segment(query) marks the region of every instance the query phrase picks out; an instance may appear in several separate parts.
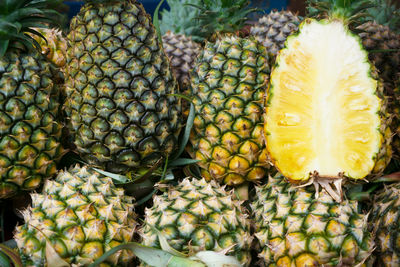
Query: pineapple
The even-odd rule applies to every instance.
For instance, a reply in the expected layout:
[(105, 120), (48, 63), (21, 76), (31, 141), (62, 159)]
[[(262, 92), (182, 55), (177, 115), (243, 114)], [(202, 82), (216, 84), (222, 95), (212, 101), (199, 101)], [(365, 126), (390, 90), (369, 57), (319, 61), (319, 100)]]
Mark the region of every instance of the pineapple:
[(158, 236), (152, 228), (153, 227), (160, 231), (166, 238), (168, 243), (175, 249), (181, 252), (186, 253), (193, 254), (199, 251), (210, 250), (218, 252), (225, 252), (229, 251), (228, 255), (234, 255), (245, 266), (249, 266), (251, 258), (250, 253), (250, 249), (252, 238), (250, 234), (250, 222), (244, 212), (241, 201), (234, 199), (233, 191), (227, 191), (214, 181), (207, 182), (204, 178), (200, 180), (186, 178), (176, 186), (168, 188), (168, 191), (158, 196), (153, 196), (153, 207), (145, 209), (145, 222), (144, 226), (141, 230), (141, 235), (143, 239), (142, 243), (147, 246), (160, 248)]
[(50, 29), (44, 28), (43, 29), (37, 28), (33, 28), (38, 32), (44, 36), (46, 40), (36, 35), (30, 34), (40, 45), (41, 51), (47, 58), (51, 62), (61, 69), (63, 69), (66, 63), (66, 59), (67, 41), (63, 36), (60, 30), (54, 28)]
[(393, 267), (400, 266), (400, 223), (399, 219), (400, 211), (400, 204), (399, 200), (400, 192), (400, 183), (395, 183), (384, 188), (379, 192), (375, 196), (373, 208), (371, 212), (370, 227), (371, 232), (373, 232), (375, 236), (376, 248), (374, 251), (374, 255), (377, 261), (377, 266)]
[[(107, 251), (114, 247), (132, 240), (136, 225), (135, 216), (133, 209), (132, 198), (124, 195), (124, 190), (116, 188), (111, 179), (84, 167), (75, 166), (68, 171), (61, 171), (55, 180), (48, 180), (45, 184), (42, 194), (35, 193), (31, 194), (32, 200), (32, 206), (22, 212), (26, 224), (17, 227), (14, 236), (25, 266), (47, 266), (47, 252), (52, 250), (46, 246), (51, 246), (60, 257), (67, 263), (73, 266), (87, 266), (103, 255)], [(114, 266), (128, 263), (133, 258), (133, 253), (129, 250), (123, 250), (110, 256), (102, 266)]]
[(267, 158), (263, 134), (263, 106), (264, 93), (266, 89), (270, 71), (268, 63), (268, 57), (265, 47), (252, 38), (242, 38), (228, 35), (224, 35), (217, 38), (216, 42), (208, 42), (199, 57), (192, 73), (193, 101), (195, 108), (195, 117), (190, 140), (192, 146), (189, 151), (194, 159), (200, 160), (199, 165), (202, 170), (202, 174), (207, 180), (214, 179), (229, 185), (239, 185), (246, 181), (256, 181), (264, 177), (270, 167)]
[(259, 244), (261, 266), (290, 266), (294, 267), (311, 266), (360, 266), (370, 255), (374, 247), (373, 237), (368, 230), (368, 215), (360, 214), (357, 201), (344, 201), (339, 204), (323, 189), (316, 198), (314, 187), (302, 188), (297, 188), (289, 184), (279, 173), (275, 177), (270, 177), (267, 184), (256, 188), (254, 200), (251, 204), (252, 216), (255, 226), (255, 236)]
[[(388, 107), (393, 118), (390, 127), (394, 135), (392, 146), (394, 151), (393, 156), (396, 160), (400, 160), (400, 138), (397, 136), (400, 131), (400, 112), (398, 108), (400, 102), (400, 96), (395, 89), (396, 74), (400, 66), (400, 45), (399, 24), (400, 20), (395, 6), (391, 0), (344, 1), (334, 0), (309, 0), (308, 16), (321, 17), (334, 17), (348, 24), (350, 29), (355, 32), (361, 37), (362, 43), (368, 53), (369, 60), (373, 63), (379, 72), (379, 76), (383, 81), (385, 95), (388, 99)], [(373, 5), (367, 9), (364, 8)], [(390, 50), (383, 52), (381, 50)]]
[(300, 18), (296, 15), (289, 11), (272, 11), (272, 12), (260, 18), (255, 25), (252, 26), (250, 30), (250, 34), (254, 36), (260, 42), (266, 47), (268, 52), (271, 53), (273, 58), (275, 58), (277, 54), (284, 46), (284, 44), (288, 36), (298, 30), (298, 26), (300, 23)]
[(195, 60), (200, 52), (201, 48), (200, 44), (197, 43), (191, 40), (191, 37), (186, 36), (182, 34), (175, 34), (169, 30), (167, 33), (162, 36), (163, 46), (166, 53), (171, 62), (171, 67), (174, 75), (179, 83), (179, 87), (183, 94), (190, 95), (189, 88), (190, 84), (190, 80), (189, 73), (194, 67)]
[(60, 142), (62, 125), (59, 121), (59, 104), (58, 99), (59, 89), (56, 83), (56, 75), (51, 66), (46, 60), (34, 47), (34, 39), (25, 34), (29, 32), (39, 36), (39, 33), (31, 28), (31, 25), (45, 27), (44, 23), (52, 19), (46, 15), (48, 10), (41, 7), (47, 2), (9, 0), (0, 2), (0, 9), (2, 13), (0, 20), (0, 32), (2, 32), (0, 42), (0, 99), (1, 103), (0, 112), (0, 199), (12, 197), (21, 190), (32, 190), (38, 187), (44, 179), (51, 178), (56, 172), (56, 162), (61, 156), (63, 152)]
[(265, 127), (264, 131), (269, 154), (276, 168), (286, 177), (293, 182), (314, 181), (327, 188), (334, 182), (336, 189), (335, 199), (341, 199), (340, 183), (344, 177), (355, 179), (363, 179), (371, 174), (379, 175), (391, 159), (389, 116), (387, 112), (387, 105), (381, 83), (377, 78), (373, 66), (369, 65), (367, 53), (363, 50), (360, 39), (351, 33), (343, 23), (337, 20), (321, 20), (307, 19), (301, 25), (297, 35), (288, 38), (286, 46), (277, 57), (276, 66), (271, 74), (270, 88), (266, 100)]
[(169, 62), (158, 40), (156, 32), (150, 17), (144, 10), (142, 5), (134, 0), (121, 1), (89, 0), (72, 20), (68, 36), (69, 46), (67, 53), (66, 88), (67, 99), (64, 107), (69, 118), (69, 126), (74, 137), (78, 152), (87, 162), (112, 172), (121, 173), (141, 167), (147, 167), (168, 156), (177, 148), (177, 140), (181, 127), (181, 110), (179, 98), (175, 96), (177, 85), (171, 72)]
[[(248, 7), (249, 3), (247, 0), (233, 1), (213, 1), (207, 0), (203, 1), (197, 0), (167, 0), (171, 10), (163, 10), (160, 25), (161, 30), (163, 34), (162, 38), (165, 51), (171, 62), (173, 72), (179, 83), (180, 92), (185, 95), (191, 97), (190, 88), (190, 77), (189, 73), (193, 69), (195, 61), (201, 50), (203, 45), (199, 43), (211, 38), (216, 31), (221, 32), (232, 32), (241, 28), (246, 20), (246, 15), (253, 10)], [(189, 109), (186, 101), (183, 101), (183, 109), (186, 116)]]

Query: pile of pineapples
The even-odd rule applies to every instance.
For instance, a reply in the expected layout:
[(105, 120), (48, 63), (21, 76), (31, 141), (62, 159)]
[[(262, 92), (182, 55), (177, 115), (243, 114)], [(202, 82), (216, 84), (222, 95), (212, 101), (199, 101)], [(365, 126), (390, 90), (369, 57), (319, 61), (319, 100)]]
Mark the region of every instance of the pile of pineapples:
[[(137, 0), (88, 0), (71, 22), (68, 34), (60, 32), (54, 24), (56, 13), (48, 8), (50, 0), (7, 0), (0, 3), (0, 200), (9, 201), (25, 192), (33, 191), (30, 206), (21, 211), (24, 223), (14, 229), (15, 251), (23, 266), (161, 266), (400, 266), (400, 177), (399, 173), (400, 145), (400, 14), (390, 0), (309, 0), (306, 18), (287, 11), (274, 11), (264, 16), (246, 32), (247, 15), (252, 12), (248, 1), (168, 0), (170, 10), (162, 10), (160, 22), (157, 12), (153, 20)], [(0, 260), (4, 263), (4, 247), (0, 246)]]

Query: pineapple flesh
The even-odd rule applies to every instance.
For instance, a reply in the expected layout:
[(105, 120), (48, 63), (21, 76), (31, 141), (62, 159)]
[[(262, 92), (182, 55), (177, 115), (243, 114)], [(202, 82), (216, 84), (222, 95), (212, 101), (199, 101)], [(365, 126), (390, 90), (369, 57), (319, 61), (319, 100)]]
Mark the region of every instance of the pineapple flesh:
[(373, 237), (368, 229), (367, 215), (359, 213), (357, 201), (344, 201), (339, 204), (323, 189), (316, 197), (314, 187), (299, 188), (291, 185), (279, 174), (274, 177), (270, 177), (267, 184), (256, 188), (255, 198), (251, 204), (252, 218), (255, 224), (255, 236), (258, 241), (260, 262), (260, 266), (289, 266), (293, 267), (316, 266), (345, 266), (350, 267), (362, 265), (371, 253), (374, 247)]
[(275, 68), (272, 73), (268, 96), (266, 100), (265, 133), (267, 148), (276, 167), (281, 173), (292, 181), (306, 181), (312, 176), (332, 178), (349, 177), (355, 179), (362, 179), (372, 173), (381, 173), (390, 160), (391, 154), (390, 144), (391, 136), (386, 108), (387, 102), (384, 97), (381, 84), (376, 78), (374, 68), (369, 64), (367, 53), (363, 50), (358, 37), (354, 35), (339, 21), (334, 21), (309, 19), (302, 23), (298, 34), (288, 38), (286, 46), (277, 57)]
[(219, 38), (214, 42), (208, 42), (198, 58), (194, 69), (192, 73), (193, 101), (195, 108), (195, 118), (190, 140), (192, 147), (189, 151), (195, 159), (200, 160), (199, 165), (202, 169), (202, 174), (207, 180), (214, 179), (229, 185), (238, 185), (246, 181), (255, 181), (264, 177), (270, 167), (267, 158), (263, 134), (263, 100), (270, 72), (267, 53), (265, 48), (255, 40), (226, 35)]
[(87, 162), (112, 172), (124, 172), (141, 167), (147, 167), (170, 155), (177, 146), (177, 140), (181, 126), (180, 119), (181, 108), (179, 98), (173, 95), (177, 92), (177, 83), (171, 72), (169, 61), (158, 41), (157, 34), (150, 17), (144, 10), (142, 5), (134, 0), (126, 1), (89, 1), (82, 8), (76, 17), (72, 19), (70, 32), (68, 36), (69, 46), (67, 51), (66, 90), (67, 99), (65, 105), (65, 109), (70, 121), (69, 125), (74, 137), (78, 152)]
[(245, 266), (249, 266), (251, 258), (250, 253), (250, 248), (252, 240), (250, 233), (250, 222), (244, 212), (241, 201), (234, 199), (233, 191), (228, 191), (214, 181), (208, 182), (204, 179), (199, 180), (186, 178), (176, 186), (169, 188), (167, 192), (159, 196), (154, 196), (153, 201), (153, 207), (145, 209), (145, 224), (141, 231), (144, 245), (154, 247), (160, 248), (160, 243), (157, 235), (152, 228), (153, 227), (159, 230), (173, 248), (184, 253), (194, 254), (199, 251), (210, 250), (218, 252), (226, 251), (228, 255), (233, 255)]
[[(133, 209), (132, 198), (124, 195), (124, 190), (116, 188), (111, 179), (92, 171), (85, 167), (76, 166), (68, 171), (61, 171), (55, 180), (49, 180), (45, 183), (43, 192), (31, 194), (32, 200), (32, 206), (22, 212), (26, 224), (17, 227), (14, 237), (16, 241), (25, 266), (47, 266), (48, 246), (52, 246), (55, 251), (64, 261), (73, 266), (87, 266), (103, 255), (107, 251), (116, 246), (132, 241), (136, 226), (135, 215)], [(101, 266), (114, 266), (128, 263), (133, 258), (133, 253), (128, 250), (123, 250), (109, 257)]]

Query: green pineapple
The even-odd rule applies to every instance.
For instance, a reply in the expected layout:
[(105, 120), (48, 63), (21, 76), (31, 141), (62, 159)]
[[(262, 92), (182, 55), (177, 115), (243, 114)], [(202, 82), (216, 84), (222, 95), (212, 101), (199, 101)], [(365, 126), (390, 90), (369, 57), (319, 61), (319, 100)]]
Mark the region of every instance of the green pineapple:
[[(55, 180), (49, 180), (45, 183), (43, 192), (31, 194), (32, 200), (32, 206), (22, 212), (26, 224), (17, 227), (14, 237), (16, 241), (25, 266), (47, 266), (47, 251), (51, 251), (48, 246), (52, 247), (62, 260), (73, 266), (87, 266), (103, 255), (107, 251), (114, 247), (131, 241), (137, 224), (135, 220), (132, 198), (124, 195), (124, 190), (116, 188), (111, 179), (101, 175), (85, 167), (76, 166), (68, 171), (61, 171)], [(129, 250), (123, 250), (109, 257), (101, 266), (117, 266), (125, 265), (133, 258), (133, 253)]]
[(25, 33), (40, 34), (30, 27), (33, 23), (36, 27), (46, 27), (45, 23), (52, 20), (49, 16), (49, 10), (42, 8), (48, 1), (25, 1), (11, 0), (0, 2), (0, 8), (2, 15), (0, 19), (0, 99), (1, 103), (0, 114), (0, 199), (11, 197), (21, 190), (32, 190), (38, 187), (44, 179), (51, 178), (56, 172), (56, 162), (61, 156), (63, 152), (60, 142), (62, 126), (59, 122), (59, 104), (58, 99), (59, 89), (56, 83), (56, 73), (49, 62), (34, 47), (34, 39)]
[(367, 216), (359, 212), (357, 201), (344, 201), (339, 204), (323, 189), (317, 196), (313, 187), (306, 187), (300, 188), (292, 186), (279, 174), (274, 177), (270, 177), (267, 184), (256, 188), (256, 193), (251, 206), (253, 214), (252, 219), (255, 224), (255, 236), (258, 241), (261, 262), (259, 266), (290, 266), (294, 267), (313, 266), (361, 266), (371, 253), (374, 248), (373, 236), (368, 230)]
[(251, 258), (250, 249), (252, 238), (250, 234), (250, 222), (244, 212), (241, 201), (234, 199), (233, 191), (227, 191), (214, 181), (208, 182), (204, 179), (199, 180), (186, 178), (176, 186), (170, 188), (160, 196), (154, 196), (153, 201), (153, 207), (145, 209), (145, 224), (141, 231), (141, 235), (143, 239), (142, 244), (148, 246), (161, 248), (157, 234), (152, 228), (153, 227), (160, 231), (165, 237), (170, 246), (179, 251), (184, 253), (193, 254), (199, 251), (210, 250), (218, 252), (229, 252), (226, 254), (235, 256), (244, 266), (249, 266)]
[(263, 135), (263, 109), (264, 93), (266, 89), (270, 71), (266, 49), (259, 43), (253, 39), (249, 39), (226, 35), (217, 38), (216, 42), (208, 42), (198, 59), (192, 74), (193, 100), (195, 108), (195, 118), (190, 140), (192, 147), (189, 151), (195, 159), (200, 160), (199, 165), (202, 170), (202, 174), (207, 180), (214, 179), (229, 185), (237, 185), (247, 181), (255, 181), (264, 177), (270, 166), (268, 162)]
[(69, 45), (67, 53), (66, 90), (67, 97), (65, 109), (69, 119), (69, 126), (74, 137), (78, 152), (87, 162), (113, 172), (124, 172), (141, 167), (145, 168), (170, 155), (177, 146), (177, 140), (181, 127), (180, 118), (181, 110), (179, 98), (173, 95), (178, 92), (176, 82), (171, 72), (168, 59), (158, 41), (156, 32), (149, 15), (144, 11), (143, 6), (134, 0), (122, 1), (94, 1), (88, 0), (76, 17), (72, 19), (68, 37)]

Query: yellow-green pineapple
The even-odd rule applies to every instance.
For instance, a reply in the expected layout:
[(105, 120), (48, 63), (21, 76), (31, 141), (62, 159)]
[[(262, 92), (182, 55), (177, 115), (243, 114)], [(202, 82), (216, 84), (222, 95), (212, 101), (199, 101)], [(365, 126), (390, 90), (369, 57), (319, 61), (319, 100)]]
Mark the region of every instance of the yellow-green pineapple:
[(256, 187), (256, 193), (251, 204), (252, 215), (251, 217), (255, 225), (255, 236), (258, 241), (258, 247), (261, 266), (287, 267), (322, 266), (361, 266), (370, 255), (374, 248), (373, 236), (368, 229), (368, 216), (360, 212), (357, 201), (345, 201), (338, 203), (323, 189), (317, 196), (313, 186), (300, 188), (294, 186), (287, 182), (282, 175), (279, 174), (273, 177), (269, 177), (267, 184)]
[(88, 0), (71, 22), (70, 31), (68, 35), (69, 47), (67, 53), (66, 90), (67, 97), (65, 108), (77, 150), (84, 160), (91, 164), (96, 165), (113, 172), (123, 172), (136, 168), (149, 166), (171, 154), (177, 146), (177, 139), (181, 127), (180, 120), (181, 107), (179, 98), (172, 95), (177, 93), (177, 84), (171, 72), (169, 62), (158, 40), (155, 28), (151, 23), (151, 18), (144, 10), (142, 5), (134, 0), (120, 1), (105, 0), (101, 1)]
[[(45, 183), (43, 192), (31, 194), (33, 205), (22, 212), (26, 224), (17, 226), (14, 237), (17, 243), (19, 251), (25, 266), (49, 266), (47, 257), (51, 254), (53, 248), (61, 259), (72, 266), (87, 266), (103, 255), (107, 251), (116, 246), (132, 241), (136, 226), (135, 215), (133, 209), (133, 198), (124, 195), (124, 189), (116, 188), (111, 179), (91, 170), (86, 167), (76, 166), (67, 171), (61, 171), (55, 180), (49, 180)], [(121, 250), (108, 258), (101, 266), (125, 266), (134, 257), (131, 250)]]
[(63, 149), (60, 144), (62, 126), (59, 122), (59, 104), (58, 99), (59, 89), (55, 81), (57, 75), (44, 56), (34, 48), (34, 40), (25, 33), (32, 32), (35, 36), (40, 34), (30, 27), (33, 23), (38, 27), (46, 27), (45, 23), (52, 19), (47, 16), (47, 10), (42, 7), (44, 2), (10, 0), (12, 1), (0, 1), (0, 9), (2, 13), (0, 19), (0, 76), (0, 198), (9, 198), (21, 190), (32, 190), (38, 187), (44, 179), (51, 178), (56, 172), (56, 161), (62, 154)]
[(252, 38), (242, 38), (232, 35), (223, 35), (218, 37), (215, 42), (207, 42), (204, 49), (199, 56), (192, 74), (193, 100), (195, 111), (195, 118), (190, 140), (192, 147), (190, 152), (194, 158), (200, 160), (199, 164), (203, 175), (207, 180), (214, 179), (229, 185), (237, 185), (247, 181), (255, 181), (264, 177), (270, 166), (267, 159), (263, 133), (264, 94), (266, 90), (270, 71), (266, 48)]
[(170, 246), (179, 251), (187, 254), (192, 255), (199, 251), (207, 250), (226, 253), (235, 257), (245, 266), (249, 266), (251, 258), (250, 251), (252, 239), (250, 232), (250, 223), (244, 210), (243, 203), (235, 198), (233, 191), (228, 191), (214, 181), (208, 182), (204, 179), (199, 180), (186, 178), (176, 186), (170, 187), (161, 195), (153, 197), (153, 207), (145, 209), (145, 222), (144, 226), (141, 230), (142, 244), (148, 246), (160, 248), (160, 242), (157, 234), (152, 228), (156, 228), (166, 239)]

